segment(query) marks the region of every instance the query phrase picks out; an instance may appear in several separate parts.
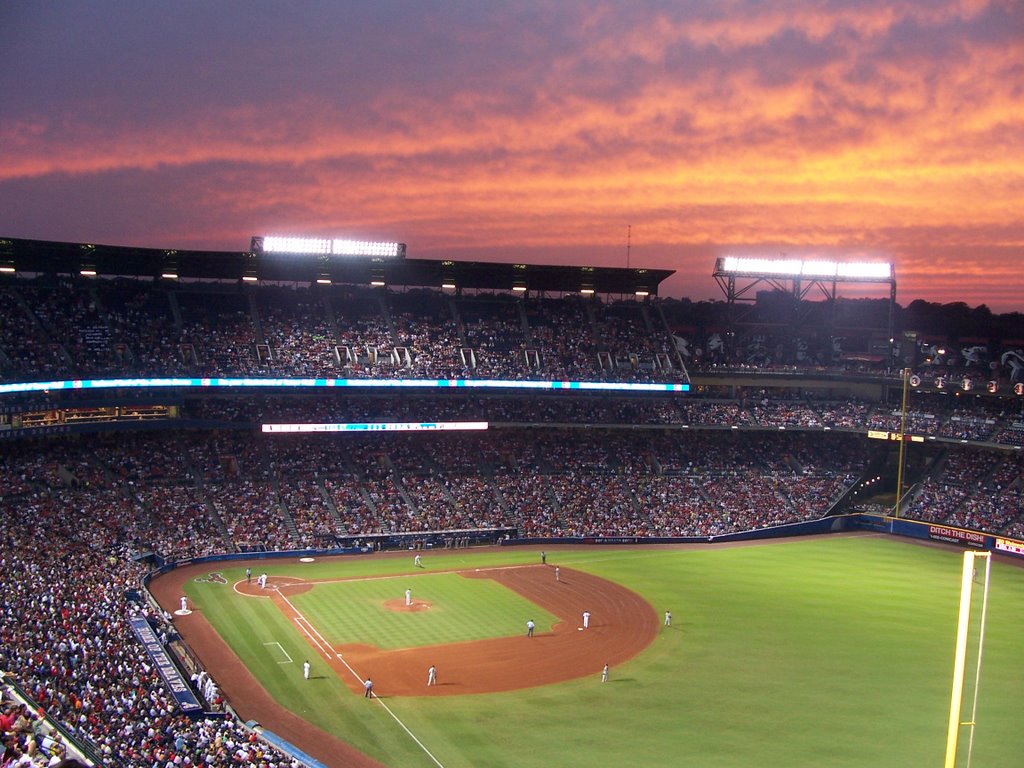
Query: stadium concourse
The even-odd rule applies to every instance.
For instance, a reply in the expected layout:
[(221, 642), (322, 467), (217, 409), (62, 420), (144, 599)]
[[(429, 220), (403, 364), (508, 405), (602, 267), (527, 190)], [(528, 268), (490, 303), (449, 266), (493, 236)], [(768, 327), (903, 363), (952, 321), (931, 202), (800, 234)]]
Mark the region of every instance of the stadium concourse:
[[(296, 763), (247, 729), (213, 687), (203, 705), (213, 716), (186, 717), (141, 649), (131, 621), (143, 616), (168, 648), (176, 643), (173, 623), (147, 599), (141, 584), (152, 562), (214, 554), (332, 547), (359, 539), (405, 545), (431, 534), (439, 546), (467, 541), (467, 530), (511, 530), (521, 537), (713, 536), (762, 529), (856, 509), (882, 509), (870, 494), (872, 481), (893, 469), (893, 443), (867, 437), (904, 430), (923, 438), (910, 450), (905, 516), (1019, 538), (1024, 536), (1021, 398), (950, 397), (946, 391), (917, 392), (903, 414), (882, 380), (890, 361), (829, 355), (825, 341), (806, 358), (688, 357), (677, 340), (671, 306), (654, 303), (446, 296), (438, 292), (376, 293), (350, 287), (331, 294), (269, 286), (252, 292), (155, 287), (132, 281), (19, 281), (0, 284), (0, 377), (5, 382), (125, 375), (427, 376), (680, 382), (701, 371), (705, 382), (691, 396), (437, 395), (192, 394), (180, 391), (11, 395), (0, 402), (0, 587), (5, 597), (0, 618), (0, 665), (12, 696), (63, 727), (88, 760), (108, 765), (292, 766)], [(340, 438), (293, 435), (258, 438), (254, 428), (262, 422), (416, 421), (487, 420), (487, 432), (444, 434), (377, 434)], [(12, 703), (0, 721), (8, 745), (44, 765), (42, 719), (23, 717)], [(1004, 393), (1016, 369), (981, 368), (965, 360), (941, 370), (982, 385), (996, 375)], [(865, 381), (875, 381), (878, 396), (854, 395)], [(245, 718), (246, 701), (229, 702)], [(922, 370), (926, 383), (942, 377)]]

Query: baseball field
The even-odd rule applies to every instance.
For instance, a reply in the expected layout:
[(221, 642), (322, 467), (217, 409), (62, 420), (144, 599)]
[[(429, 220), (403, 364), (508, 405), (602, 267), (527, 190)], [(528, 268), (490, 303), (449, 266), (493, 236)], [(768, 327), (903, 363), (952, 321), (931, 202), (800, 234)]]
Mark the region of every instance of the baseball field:
[[(153, 582), (152, 591), (170, 612), (186, 594), (194, 612), (174, 620), (242, 717), (255, 719), (330, 766), (581, 766), (614, 765), (787, 768), (940, 765), (945, 749), (962, 558), (961, 552), (883, 536), (851, 534), (729, 546), (550, 548), (542, 566), (539, 547), (425, 551), (420, 569), (408, 553), (317, 559), (252, 561), (252, 583), (246, 583), (244, 562), (180, 569)], [(1024, 570), (998, 559), (992, 567), (981, 674), (968, 666), (967, 706), (977, 697), (971, 761), (976, 765), (1014, 765), (1024, 753), (1024, 641)], [(970, 729), (962, 728), (961, 764), (965, 765)], [(975, 612), (971, 651), (976, 652), (980, 610)], [(437, 686), (426, 685), (429, 666), (437, 669)], [(373, 697), (364, 697), (363, 680), (373, 681)], [(526, 637), (526, 620), (536, 623), (534, 638)], [(255, 584), (260, 572), (268, 573), (266, 589)]]

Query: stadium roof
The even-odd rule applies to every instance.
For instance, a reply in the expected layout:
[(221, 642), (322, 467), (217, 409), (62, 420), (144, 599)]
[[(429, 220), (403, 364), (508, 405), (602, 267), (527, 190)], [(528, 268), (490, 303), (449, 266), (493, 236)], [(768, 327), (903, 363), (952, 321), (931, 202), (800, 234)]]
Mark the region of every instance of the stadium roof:
[(675, 271), (662, 269), (565, 266), (443, 260), (359, 257), (337, 260), (307, 255), (161, 249), (6, 238), (0, 240), (0, 267), (13, 267), (17, 273), (34, 273), (79, 275), (83, 269), (94, 270), (98, 276), (124, 276), (156, 279), (169, 274), (184, 279), (240, 280), (249, 275), (261, 281), (311, 283), (323, 278), (338, 284), (366, 285), (383, 283), (390, 286), (439, 288), (445, 283), (461, 289), (505, 291), (524, 288), (533, 292), (592, 292), (603, 294), (657, 294), (659, 285)]

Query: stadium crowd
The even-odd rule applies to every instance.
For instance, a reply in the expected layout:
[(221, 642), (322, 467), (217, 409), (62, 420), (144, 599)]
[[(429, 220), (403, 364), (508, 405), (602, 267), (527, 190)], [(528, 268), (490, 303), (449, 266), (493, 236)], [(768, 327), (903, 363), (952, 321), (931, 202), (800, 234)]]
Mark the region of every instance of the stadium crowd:
[[(126, 598), (128, 593), (139, 588), (145, 567), (130, 556), (134, 550), (107, 529), (114, 518), (96, 519), (98, 505), (82, 508), (37, 491), (20, 496), (17, 504), (4, 504), (5, 524), (1, 530), (0, 569), (4, 598), (0, 616), (0, 662), (7, 674), (28, 694), (38, 711), (21, 710), (13, 726), (3, 727), (6, 748), (12, 759), (4, 765), (46, 765), (65, 754), (66, 745), (52, 736), (43, 739), (43, 716), (61, 722), (78, 741), (88, 745), (101, 764), (123, 766), (239, 766), (275, 768), (298, 765), (256, 737), (233, 718), (222, 715), (194, 719), (183, 715), (127, 625), (129, 615), (144, 612), (164, 634), (172, 630), (166, 617)], [(123, 504), (119, 528), (127, 540), (141, 541), (146, 527), (138, 508)], [(220, 709), (221, 701), (210, 701), (210, 710)]]
[[(192, 721), (178, 714), (151, 667), (140, 658), (125, 618), (144, 610), (163, 633), (174, 630), (163, 615), (124, 599), (142, 577), (141, 554), (154, 551), (170, 559), (218, 552), (321, 546), (333, 536), (510, 526), (524, 536), (712, 536), (821, 516), (863, 476), (879, 443), (841, 432), (562, 430), (509, 429), (498, 439), (481, 434), (375, 435), (356, 449), (352, 442), (285, 435), (279, 440), (253, 440), (248, 430), (154, 432), (6, 444), (0, 454), (0, 480), (5, 486), (0, 581), (6, 597), (0, 629), (0, 660), (47, 715), (57, 718), (113, 765), (289, 765), (229, 717)], [(1020, 536), (1024, 460), (1002, 451), (951, 447), (919, 487), (910, 516)], [(792, 408), (779, 408), (779, 418), (788, 419)], [(26, 737), (18, 749), (32, 750)]]
[[(708, 536), (821, 516), (864, 475), (867, 467), (888, 445), (841, 431), (544, 429), (509, 428), (500, 435), (399, 433), (350, 436), (283, 436), (254, 441), (249, 430), (149, 432), (50, 441), (43, 453), (26, 441), (4, 445), (2, 469), (8, 490), (4, 505), (28, 498), (55, 508), (75, 508), (101, 524), (92, 530), (98, 547), (126, 546), (137, 552), (155, 551), (168, 558), (200, 556), (216, 551), (318, 548), (340, 536), (439, 530), (512, 527), (535, 536)], [(1020, 510), (1008, 498), (1022, 485), (1011, 454), (955, 447), (934, 477), (946, 487), (977, 488), (977, 504), (1006, 507), (1006, 525)], [(953, 522), (927, 493), (923, 484), (919, 505), (927, 518)], [(685, 520), (693, 507), (705, 511), (702, 524), (687, 528)], [(678, 516), (660, 500), (676, 498), (689, 487)], [(990, 513), (970, 525), (988, 530), (997, 519)], [(961, 456), (984, 457), (985, 465), (963, 467)], [(991, 475), (991, 485), (976, 484)]]
[(756, 330), (731, 333), (693, 327), (692, 306), (664, 300), (610, 302), (574, 294), (557, 297), (496, 293), (455, 295), (423, 288), (399, 292), (355, 286), (242, 286), (225, 283), (153, 283), (124, 279), (85, 280), (67, 278), (9, 279), (0, 283), (0, 381), (121, 376), (257, 376), (379, 378), (492, 378), (516, 380), (686, 381), (689, 373), (753, 372), (779, 374), (819, 373), (893, 375), (908, 364), (927, 387), (984, 389), (993, 378), (1004, 384), (1020, 380), (1024, 350), (1014, 348), (1015, 338), (986, 346), (962, 343), (960, 351), (940, 351), (925, 341), (895, 343), (866, 330), (858, 337), (832, 335), (817, 327), (801, 333)]
[(464, 297), (423, 290), (401, 294), (338, 286), (333, 292), (265, 285), (248, 291), (213, 285), (191, 285), (170, 289), (128, 280), (83, 282), (64, 279), (44, 282), (13, 281), (0, 288), (0, 370), (5, 381), (120, 376), (228, 376), (390, 378), (480, 378), (562, 380), (685, 381), (683, 359), (677, 354), (664, 318), (635, 301), (614, 306), (576, 299), (515, 299), (497, 294)]
[[(219, 553), (326, 547), (351, 537), (513, 528), (521, 537), (712, 537), (822, 517), (885, 460), (889, 442), (864, 439), (869, 429), (977, 444), (932, 443), (907, 508), (908, 517), (1024, 537), (1024, 458), (990, 444), (1024, 445), (1024, 421), (1019, 404), (969, 404), (956, 398), (915, 396), (905, 414), (894, 405), (718, 385), (693, 399), (601, 397), (267, 396), (186, 398), (181, 404), (181, 428), (0, 443), (0, 591), (0, 665), (39, 708), (0, 702), (3, 763), (45, 765), (64, 753), (58, 741), (40, 730), (41, 714), (61, 722), (106, 765), (164, 767), (190, 765), (277, 768), (295, 764), (237, 723), (213, 692), (206, 703), (213, 716), (191, 719), (181, 715), (127, 624), (130, 617), (144, 614), (162, 638), (174, 635), (173, 619), (130, 595), (138, 589), (150, 557), (174, 560)], [(253, 291), (149, 286), (133, 281), (5, 283), (0, 288), (0, 380), (133, 375), (416, 377), (648, 381), (684, 381), (684, 360), (698, 370), (880, 370), (892, 362), (794, 347), (786, 353), (770, 338), (702, 342), (701, 354), (670, 330), (678, 324), (656, 303), (447, 295), (438, 291), (391, 293), (352, 288), (325, 291), (268, 286)], [(489, 420), (489, 433), (253, 437), (259, 422), (431, 421)], [(441, 537), (446, 544), (471, 541), (461, 534)]]

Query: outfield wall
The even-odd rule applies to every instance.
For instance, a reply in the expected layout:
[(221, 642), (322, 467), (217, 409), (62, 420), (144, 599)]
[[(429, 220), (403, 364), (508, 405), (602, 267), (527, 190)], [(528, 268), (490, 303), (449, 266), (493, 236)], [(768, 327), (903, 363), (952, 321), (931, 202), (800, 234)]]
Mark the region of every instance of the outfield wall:
[(503, 546), (531, 545), (624, 545), (720, 543), (759, 540), (860, 530), (867, 530), (899, 536), (928, 540), (988, 551), (1024, 559), (1024, 542), (995, 535), (937, 523), (861, 513), (846, 515), (832, 516), (814, 520), (773, 527), (705, 537), (652, 537), (630, 536), (525, 538), (512, 538), (500, 541)]
[(717, 543), (789, 537), (837, 532), (850, 529), (847, 517), (836, 516), (760, 529), (751, 530), (711, 536), (689, 537), (600, 536), (529, 538), (510, 538), (499, 541), (502, 546), (534, 545), (613, 545), (686, 544)]
[(1024, 542), (992, 534), (930, 522), (861, 513), (848, 516), (855, 528), (880, 532), (894, 535), (940, 542), (969, 548), (985, 550), (1016, 558), (1024, 558)]

